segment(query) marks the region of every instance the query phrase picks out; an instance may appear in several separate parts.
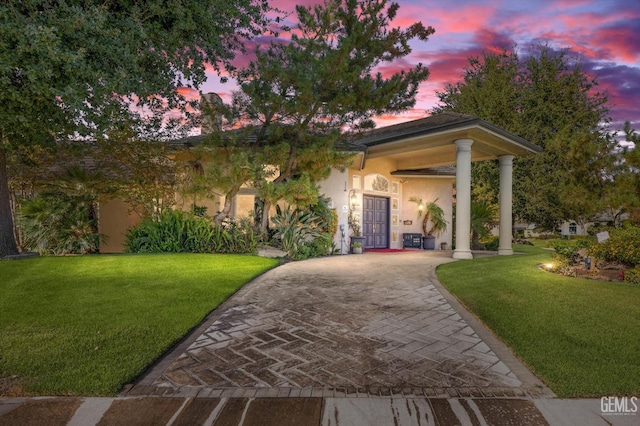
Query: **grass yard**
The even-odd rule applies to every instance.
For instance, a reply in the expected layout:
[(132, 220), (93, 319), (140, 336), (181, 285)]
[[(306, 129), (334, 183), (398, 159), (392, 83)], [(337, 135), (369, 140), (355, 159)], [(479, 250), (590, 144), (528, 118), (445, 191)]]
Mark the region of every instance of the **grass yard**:
[(45, 257), (0, 263), (0, 395), (58, 395), (107, 396), (117, 394), (122, 386), (138, 376), (169, 348), (200, 322), (207, 314), (254, 277), (277, 265), (278, 261), (254, 256), (228, 255), (161, 254), (157, 255), (105, 255), (66, 257)]
[(530, 241), (535, 247), (542, 248), (547, 248), (551, 247), (551, 243), (556, 240), (554, 239), (537, 239), (533, 238), (535, 239), (531, 239), (527, 240)]
[(470, 310), (474, 313), (540, 378), (560, 397), (586, 397), (636, 395), (640, 394), (640, 286), (627, 283), (608, 282), (565, 277), (542, 271), (535, 266), (550, 260), (551, 252), (528, 246), (517, 246), (517, 251), (524, 251), (526, 255), (483, 258), (441, 265), (437, 270), (438, 279)]

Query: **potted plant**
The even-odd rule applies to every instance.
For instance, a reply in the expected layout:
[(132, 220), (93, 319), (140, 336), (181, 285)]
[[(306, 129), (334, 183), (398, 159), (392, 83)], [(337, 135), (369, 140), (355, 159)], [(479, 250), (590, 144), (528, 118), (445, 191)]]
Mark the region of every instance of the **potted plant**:
[(363, 252), (362, 242), (356, 241), (352, 243), (351, 247), (352, 249), (352, 253), (357, 254), (362, 254)]
[[(435, 250), (435, 238), (447, 230), (447, 223), (444, 216), (444, 212), (441, 207), (437, 205), (437, 199), (424, 205), (422, 200), (412, 196), (409, 200), (418, 204), (418, 219), (424, 215), (422, 223), (423, 237), (423, 249), (428, 250)], [(432, 225), (429, 227), (429, 222)]]
[(357, 217), (353, 213), (353, 209), (349, 209), (349, 215), (348, 219), (350, 228), (352, 229), (351, 242), (350, 246), (355, 254), (354, 247), (355, 244), (359, 244), (361, 252), (363, 251), (364, 247), (365, 237), (361, 235), (361, 230), (359, 222)]

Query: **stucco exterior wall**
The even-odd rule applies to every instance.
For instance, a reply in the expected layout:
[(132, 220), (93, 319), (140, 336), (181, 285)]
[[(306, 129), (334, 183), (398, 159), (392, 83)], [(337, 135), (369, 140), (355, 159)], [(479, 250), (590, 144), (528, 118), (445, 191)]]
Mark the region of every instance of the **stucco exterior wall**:
[[(348, 189), (354, 189), (357, 195), (357, 205), (353, 212), (362, 219), (362, 205), (363, 195), (372, 195), (389, 198), (389, 247), (399, 249), (403, 248), (403, 233), (422, 233), (422, 218), (417, 219), (418, 205), (409, 201), (410, 197), (422, 198), (425, 203), (439, 198), (438, 204), (443, 209), (448, 223), (446, 232), (436, 238), (436, 250), (440, 249), (442, 241), (447, 243), (447, 249), (451, 249), (452, 239), (452, 218), (453, 178), (404, 178), (392, 176), (390, 172), (397, 169), (395, 161), (385, 158), (368, 159), (363, 170), (349, 169)], [(377, 175), (381, 175), (389, 181), (388, 191), (376, 191), (366, 186), (367, 176)]]
[[(439, 236), (436, 236), (436, 250), (441, 250), (441, 243), (446, 243), (446, 249), (451, 249), (452, 245), (453, 231), (453, 186), (454, 180), (449, 178), (406, 178), (401, 186), (404, 201), (401, 207), (400, 223), (401, 233), (422, 233), (422, 223), (424, 216), (418, 217), (418, 204), (408, 201), (412, 196), (423, 200), (424, 204), (437, 200), (437, 205), (443, 209), (447, 223), (447, 230)], [(411, 220), (411, 224), (404, 224)]]
[(255, 195), (251, 194), (238, 194), (235, 198), (233, 206), (233, 210), (232, 215), (237, 218), (248, 218), (254, 210), (255, 199)]
[(99, 230), (100, 234), (105, 236), (105, 239), (100, 241), (100, 253), (121, 253), (124, 251), (125, 237), (127, 230), (140, 222), (141, 218), (135, 213), (130, 213), (128, 204), (119, 199), (101, 200), (99, 207)]
[[(195, 204), (200, 207), (207, 207), (206, 214), (210, 216), (214, 216), (217, 212), (221, 210), (224, 204), (225, 196), (219, 196), (215, 195), (210, 198), (196, 197)], [(180, 194), (176, 193), (176, 208), (186, 212), (191, 212), (194, 202), (194, 198), (182, 198)]]
[[(349, 248), (348, 229), (348, 196), (349, 192), (348, 175), (348, 171), (341, 172), (335, 169), (330, 176), (319, 184), (320, 189), (320, 193), (330, 198), (333, 201), (331, 207), (335, 209), (338, 215), (338, 229), (336, 233), (332, 238), (336, 246), (343, 254), (347, 253)], [(340, 225), (344, 226), (345, 230), (345, 235), (343, 238)]]

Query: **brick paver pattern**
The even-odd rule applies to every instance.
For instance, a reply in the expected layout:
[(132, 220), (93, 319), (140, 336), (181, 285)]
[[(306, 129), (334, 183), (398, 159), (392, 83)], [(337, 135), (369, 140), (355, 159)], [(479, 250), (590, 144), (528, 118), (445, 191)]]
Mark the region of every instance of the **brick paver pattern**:
[(364, 256), (378, 256), (380, 261), (361, 269), (356, 255), (333, 257), (328, 260), (309, 261), (294, 275), (286, 272), (290, 263), (269, 272), (244, 288), (219, 309), (209, 327), (152, 385), (160, 388), (195, 387), (217, 389), (278, 389), (282, 395), (293, 389), (337, 389), (378, 395), (382, 391), (426, 395), (435, 394), (427, 390), (468, 389), (485, 390), (521, 387), (522, 383), (451, 307), (432, 283), (434, 267), (418, 253), (370, 254)]

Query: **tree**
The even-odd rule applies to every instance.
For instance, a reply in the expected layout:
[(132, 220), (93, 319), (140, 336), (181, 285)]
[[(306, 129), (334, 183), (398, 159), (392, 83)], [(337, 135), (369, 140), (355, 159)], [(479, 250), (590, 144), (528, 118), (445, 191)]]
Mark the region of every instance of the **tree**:
[(617, 197), (617, 203), (611, 203), (612, 206), (621, 207), (617, 210), (620, 214), (625, 213), (631, 213), (632, 220), (637, 223), (640, 222), (640, 136), (635, 129), (631, 127), (631, 122), (625, 121), (624, 130), (626, 141), (630, 143), (625, 145), (622, 152), (621, 171), (615, 178), (617, 191), (613, 194)]
[(50, 144), (70, 136), (82, 141), (82, 136), (96, 136), (122, 115), (132, 117), (143, 114), (145, 106), (153, 108), (185, 108), (186, 101), (175, 89), (184, 83), (197, 88), (205, 81), (205, 66), (213, 66), (217, 71), (230, 66), (231, 60), (247, 38), (263, 32), (267, 22), (264, 14), (270, 10), (266, 0), (247, 0), (170, 2), (155, 0), (141, 2), (88, 0), (66, 0), (51, 2), (36, 0), (11, 0), (0, 4), (0, 171), (0, 256), (17, 252), (10, 209), (7, 169), (7, 155), (33, 144)]
[(225, 196), (223, 208), (214, 215), (214, 222), (219, 225), (230, 216), (233, 199), (239, 192), (243, 185), (254, 182), (263, 178), (269, 173), (258, 158), (258, 152), (254, 146), (256, 129), (253, 125), (242, 127), (244, 123), (240, 121), (239, 116), (229, 105), (225, 105), (220, 97), (209, 93), (201, 98), (200, 109), (204, 138), (191, 152), (201, 159), (203, 172), (199, 179), (205, 191), (219, 191)]
[[(546, 46), (541, 46), (528, 52), (528, 57), (521, 59), (515, 51), (505, 51), (498, 53), (484, 53), (481, 58), (471, 59), (461, 82), (447, 85), (443, 91), (437, 93), (441, 104), (433, 112), (454, 111), (473, 115), (497, 125), (542, 147), (544, 151), (536, 156), (514, 159), (513, 211), (517, 219), (553, 230), (563, 220), (579, 220), (578, 216), (590, 217), (602, 208), (602, 201), (606, 194), (608, 176), (614, 172), (616, 159), (614, 152), (617, 144), (608, 129), (609, 120), (606, 95), (596, 91), (597, 83), (584, 72), (580, 63), (572, 61), (564, 51), (556, 52)], [(499, 168), (497, 161), (473, 163), (472, 174), (472, 190), (475, 199), (497, 203), (498, 197)]]
[(419, 84), (427, 78), (429, 72), (420, 64), (407, 71), (401, 71), (385, 78), (377, 67), (404, 57), (411, 52), (410, 41), (416, 38), (425, 42), (434, 30), (418, 22), (404, 29), (389, 27), (397, 13), (398, 5), (384, 0), (327, 0), (324, 4), (311, 7), (297, 6), (298, 24), (288, 43), (274, 41), (267, 46), (258, 48), (256, 59), (236, 73), (241, 89), (234, 97), (234, 106), (237, 116), (257, 128), (254, 146), (259, 154), (259, 164), (268, 164), (274, 167), (273, 179), (261, 179), (256, 186), (259, 195), (264, 201), (262, 230), (267, 228), (270, 206), (281, 198), (294, 205), (312, 205), (318, 196), (316, 183), (330, 174), (332, 168), (346, 168), (352, 160), (338, 148), (344, 131), (354, 132), (373, 127), (372, 117), (382, 114), (400, 112), (413, 106)]
[(128, 204), (133, 207), (133, 211), (142, 218), (150, 217), (156, 219), (160, 217), (164, 211), (169, 210), (175, 205), (175, 195), (180, 182), (179, 162), (169, 157), (165, 144), (156, 140), (141, 139), (132, 128), (111, 131), (104, 137), (98, 137), (94, 149), (90, 153), (94, 158), (98, 169), (104, 171), (103, 175), (110, 185), (109, 195), (117, 195)]

